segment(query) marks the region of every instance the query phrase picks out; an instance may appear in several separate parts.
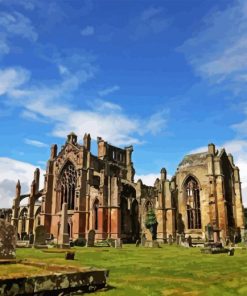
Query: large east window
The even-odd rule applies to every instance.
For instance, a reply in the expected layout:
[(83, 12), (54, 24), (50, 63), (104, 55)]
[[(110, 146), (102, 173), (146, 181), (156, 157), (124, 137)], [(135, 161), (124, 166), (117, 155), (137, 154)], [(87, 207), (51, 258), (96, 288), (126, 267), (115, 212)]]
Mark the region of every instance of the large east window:
[(186, 182), (185, 185), (186, 197), (187, 209), (188, 229), (201, 229), (201, 219), (200, 198), (200, 191), (199, 186), (197, 182), (193, 177), (189, 177)]
[(68, 204), (68, 208), (69, 210), (73, 210), (75, 205), (75, 198), (76, 178), (76, 171), (74, 165), (70, 162), (68, 162), (63, 169), (60, 175), (61, 189), (61, 209), (63, 203), (67, 203)]

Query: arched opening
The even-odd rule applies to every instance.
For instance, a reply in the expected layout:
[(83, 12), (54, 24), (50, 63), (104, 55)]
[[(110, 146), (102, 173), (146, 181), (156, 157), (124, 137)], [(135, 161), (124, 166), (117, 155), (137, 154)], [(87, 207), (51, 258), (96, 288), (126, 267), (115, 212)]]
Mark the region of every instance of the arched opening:
[(189, 176), (184, 184), (184, 187), (186, 196), (187, 216), (187, 221), (188, 229), (201, 229), (201, 219), (200, 198), (200, 190), (199, 185), (195, 178), (194, 179), (191, 175), (190, 178)]
[(96, 199), (93, 206), (93, 228), (94, 230), (98, 230), (98, 213), (99, 203), (98, 199)]
[(27, 208), (23, 208), (20, 213), (19, 218), (19, 235), (22, 240), (24, 239), (27, 233), (26, 229), (27, 225), (27, 218), (28, 212)]
[(71, 238), (71, 225), (72, 224), (68, 223), (68, 230), (69, 238)]
[(139, 238), (139, 208), (137, 200), (136, 199), (132, 202), (131, 209), (131, 218), (132, 238), (135, 240)]
[(41, 210), (41, 206), (39, 206), (36, 211), (35, 213), (34, 228), (35, 230), (35, 227), (40, 225), (41, 223), (41, 219), (40, 214)]
[(145, 213), (147, 213), (152, 207), (152, 203), (148, 200), (145, 204)]
[(68, 161), (62, 170), (60, 174), (59, 180), (59, 184), (60, 190), (58, 190), (60, 193), (60, 210), (62, 209), (62, 205), (64, 202), (68, 203), (68, 210), (74, 210), (75, 204), (75, 195), (76, 181), (77, 175), (75, 167), (70, 161)]
[[(224, 154), (222, 158), (222, 168), (224, 179), (224, 194), (226, 203), (225, 203), (227, 215), (227, 221), (230, 232), (234, 231), (235, 226), (234, 209), (234, 196), (233, 183), (232, 168), (229, 162), (228, 157)], [(230, 236), (233, 236), (233, 233), (229, 233)]]
[(128, 214), (128, 208), (127, 199), (125, 198), (121, 198), (121, 204), (120, 202), (121, 212), (121, 233), (126, 233), (126, 232), (128, 228), (128, 222), (127, 218)]
[[(127, 241), (133, 241), (134, 237), (133, 236), (133, 223), (137, 224), (135, 220), (133, 222), (134, 216), (132, 216), (132, 210), (134, 211), (136, 210), (135, 205), (134, 203), (134, 208), (132, 209), (132, 205), (133, 199), (134, 201), (136, 197), (136, 193), (135, 188), (128, 184), (122, 184), (122, 190), (120, 199), (121, 215), (121, 231), (122, 239), (123, 239)], [(138, 213), (137, 215), (137, 220), (138, 218)], [(135, 218), (136, 220), (136, 215)]]

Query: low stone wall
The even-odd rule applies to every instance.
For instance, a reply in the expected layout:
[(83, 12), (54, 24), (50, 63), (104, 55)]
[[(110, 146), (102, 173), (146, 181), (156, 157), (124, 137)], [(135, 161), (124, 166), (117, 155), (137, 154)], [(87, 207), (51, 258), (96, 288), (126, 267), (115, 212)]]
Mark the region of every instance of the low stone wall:
[(69, 266), (51, 265), (47, 265), (43, 263), (21, 262), (23, 264), (23, 268), (25, 268), (25, 265), (32, 265), (36, 267), (47, 270), (48, 275), (33, 275), (29, 277), (10, 278), (0, 279), (0, 295), (38, 295), (42, 293), (42, 295), (58, 295), (62, 293), (67, 293), (79, 291), (86, 292), (90, 292), (96, 290), (96, 289), (105, 287), (107, 278), (109, 274), (109, 270), (89, 269), (85, 269)]

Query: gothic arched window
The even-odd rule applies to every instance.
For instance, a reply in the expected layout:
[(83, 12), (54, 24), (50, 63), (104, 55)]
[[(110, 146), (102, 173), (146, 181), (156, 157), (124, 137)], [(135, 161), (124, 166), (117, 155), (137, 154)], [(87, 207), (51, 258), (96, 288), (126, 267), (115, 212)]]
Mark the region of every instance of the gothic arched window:
[(96, 199), (93, 206), (93, 224), (94, 230), (98, 230), (98, 213), (99, 203), (98, 199)]
[(185, 185), (186, 197), (187, 209), (188, 229), (201, 229), (201, 220), (200, 199), (200, 191), (198, 183), (193, 177), (189, 177), (186, 182)]
[(60, 175), (61, 193), (61, 209), (64, 202), (68, 204), (68, 208), (69, 210), (73, 210), (74, 208), (75, 202), (75, 198), (76, 178), (76, 171), (74, 165), (70, 162), (68, 162), (63, 169)]

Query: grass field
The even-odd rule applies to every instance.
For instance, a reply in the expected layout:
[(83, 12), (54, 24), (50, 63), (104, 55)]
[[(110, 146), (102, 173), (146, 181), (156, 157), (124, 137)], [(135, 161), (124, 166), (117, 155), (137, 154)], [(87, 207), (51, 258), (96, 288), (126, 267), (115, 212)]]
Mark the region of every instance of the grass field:
[(110, 270), (110, 276), (108, 281), (109, 287), (108, 291), (98, 292), (95, 294), (99, 296), (108, 295), (106, 296), (114, 295), (118, 296), (125, 295), (147, 295), (151, 296), (162, 295), (221, 295), (225, 296), (232, 295), (247, 295), (247, 250), (235, 250), (235, 256), (231, 257), (226, 254), (208, 255), (210, 254), (201, 254), (199, 248), (186, 248), (164, 245), (161, 249), (137, 248), (133, 245), (124, 245), (122, 249), (106, 248), (73, 248), (76, 252), (75, 261), (64, 261), (64, 253), (45, 253), (40, 250), (34, 249), (17, 249), (17, 259), (23, 259), (25, 258), (57, 264), (65, 264), (81, 266), (92, 266), (100, 268), (106, 268)]

